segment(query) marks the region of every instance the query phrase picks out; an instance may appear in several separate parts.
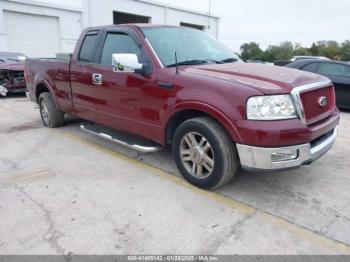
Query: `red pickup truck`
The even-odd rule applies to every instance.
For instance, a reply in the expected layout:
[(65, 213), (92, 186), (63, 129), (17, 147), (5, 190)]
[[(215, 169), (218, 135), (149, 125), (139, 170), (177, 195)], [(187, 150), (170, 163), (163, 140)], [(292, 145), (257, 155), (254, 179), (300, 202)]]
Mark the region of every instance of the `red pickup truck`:
[[(41, 115), (44, 125), (52, 128), (63, 126), (65, 114), (77, 116), (95, 124), (81, 125), (84, 130), (144, 152), (152, 152), (161, 147), (171, 145), (178, 170), (190, 183), (203, 188), (215, 188), (223, 185), (231, 179), (240, 167), (251, 170), (278, 170), (296, 167), (310, 163), (326, 153), (332, 146), (336, 138), (339, 120), (339, 112), (335, 105), (334, 88), (330, 80), (322, 76), (297, 70), (267, 65), (245, 63), (239, 60), (230, 49), (201, 31), (182, 27), (147, 25), (122, 25), (88, 28), (83, 32), (72, 55), (66, 59), (40, 60), (26, 59), (25, 72), (30, 98), (40, 105)], [(120, 136), (112, 130), (118, 130), (129, 134)]]

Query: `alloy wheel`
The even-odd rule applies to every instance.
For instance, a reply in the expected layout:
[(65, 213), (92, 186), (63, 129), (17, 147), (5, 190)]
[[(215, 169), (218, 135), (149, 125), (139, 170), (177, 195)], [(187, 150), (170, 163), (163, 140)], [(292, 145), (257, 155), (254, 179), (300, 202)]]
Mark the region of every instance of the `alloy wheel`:
[(194, 132), (190, 132), (185, 135), (182, 139), (180, 145), (180, 155), (182, 163), (186, 170), (193, 176), (200, 179), (204, 179), (210, 176), (214, 169), (215, 162), (213, 149), (207, 139), (203, 135)]

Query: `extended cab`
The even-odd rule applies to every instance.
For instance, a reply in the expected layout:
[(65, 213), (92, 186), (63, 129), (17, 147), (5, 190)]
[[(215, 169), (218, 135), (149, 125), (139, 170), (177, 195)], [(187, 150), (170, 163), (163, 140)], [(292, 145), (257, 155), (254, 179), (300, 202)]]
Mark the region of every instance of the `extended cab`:
[[(64, 124), (64, 113), (77, 116), (96, 124), (82, 126), (85, 130), (144, 152), (149, 152), (162, 146), (171, 145), (178, 169), (189, 182), (202, 188), (215, 188), (223, 185), (231, 179), (240, 167), (253, 170), (277, 170), (296, 167), (310, 163), (326, 153), (332, 146), (337, 135), (339, 112), (335, 105), (334, 88), (330, 80), (322, 76), (297, 70), (267, 65), (244, 63), (238, 59), (230, 49), (201, 31), (182, 27), (146, 25), (122, 25), (88, 28), (83, 32), (71, 57), (65, 59), (40, 60), (26, 59), (25, 72), (30, 99), (40, 105), (40, 111), (44, 126), (59, 127)], [(138, 141), (145, 139), (153, 142), (147, 145), (142, 142), (130, 142), (130, 135), (119, 136), (112, 133), (114, 129), (136, 135)]]

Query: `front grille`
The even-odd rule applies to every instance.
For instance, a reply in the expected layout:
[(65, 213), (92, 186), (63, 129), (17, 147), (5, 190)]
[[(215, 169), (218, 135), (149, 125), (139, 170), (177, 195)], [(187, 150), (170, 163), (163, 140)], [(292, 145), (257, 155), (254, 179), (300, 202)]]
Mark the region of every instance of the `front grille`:
[[(301, 101), (304, 111), (306, 123), (310, 124), (322, 119), (326, 117), (331, 114), (334, 109), (335, 105), (335, 100), (334, 87), (332, 85), (318, 89), (307, 91), (300, 93), (300, 97)], [(321, 97), (326, 97), (328, 101), (325, 106), (321, 106), (319, 102)]]

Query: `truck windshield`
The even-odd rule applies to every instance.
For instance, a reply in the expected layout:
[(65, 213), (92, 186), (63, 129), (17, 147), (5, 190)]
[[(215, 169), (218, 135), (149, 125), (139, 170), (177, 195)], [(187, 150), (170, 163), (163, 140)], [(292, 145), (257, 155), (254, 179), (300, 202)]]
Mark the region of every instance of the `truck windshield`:
[(234, 52), (224, 45), (202, 31), (183, 27), (179, 28), (175, 27), (155, 27), (153, 28), (143, 28), (143, 32), (155, 51), (161, 61), (165, 67), (171, 67), (176, 65), (175, 52), (176, 52), (178, 59), (178, 65), (190, 65), (210, 63), (227, 63), (239, 61), (239, 58), (234, 53)]

